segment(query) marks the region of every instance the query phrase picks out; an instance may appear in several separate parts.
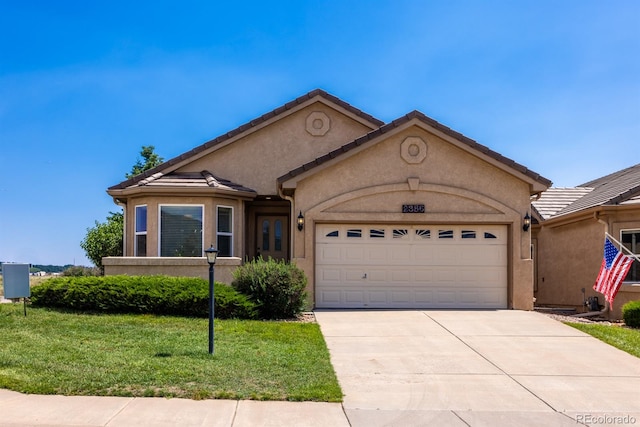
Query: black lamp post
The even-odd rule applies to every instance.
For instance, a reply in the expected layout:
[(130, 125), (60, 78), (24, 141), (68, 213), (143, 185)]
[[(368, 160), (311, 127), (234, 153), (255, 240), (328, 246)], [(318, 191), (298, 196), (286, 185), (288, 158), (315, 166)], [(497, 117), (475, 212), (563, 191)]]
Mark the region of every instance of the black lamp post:
[(210, 248), (205, 250), (206, 257), (209, 264), (209, 354), (214, 354), (214, 267), (218, 252), (211, 244)]

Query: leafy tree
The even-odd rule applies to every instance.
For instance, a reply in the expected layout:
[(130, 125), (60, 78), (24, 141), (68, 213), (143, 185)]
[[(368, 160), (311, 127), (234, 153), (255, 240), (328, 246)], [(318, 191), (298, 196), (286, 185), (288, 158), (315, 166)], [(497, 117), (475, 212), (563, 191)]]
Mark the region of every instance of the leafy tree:
[(131, 172), (125, 175), (127, 179), (129, 179), (143, 172), (161, 164), (165, 160), (154, 152), (155, 147), (151, 145), (147, 146), (142, 146), (140, 153), (141, 158), (138, 158), (136, 162), (132, 168)]
[(102, 264), (102, 258), (108, 256), (123, 256), (123, 237), (124, 217), (122, 212), (116, 213), (110, 212), (105, 223), (95, 222), (95, 227), (88, 228), (86, 238), (79, 244), (85, 251), (88, 258), (92, 261), (95, 266), (99, 268), (102, 274), (105, 272)]

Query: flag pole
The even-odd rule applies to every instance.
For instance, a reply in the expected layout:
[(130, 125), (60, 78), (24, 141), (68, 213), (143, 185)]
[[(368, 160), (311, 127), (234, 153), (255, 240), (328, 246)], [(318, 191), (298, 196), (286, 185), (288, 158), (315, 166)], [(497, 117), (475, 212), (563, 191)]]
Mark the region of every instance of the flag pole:
[(619, 245), (619, 247), (628, 253), (630, 257), (631, 257), (640, 262), (640, 256), (637, 255), (632, 252), (628, 249), (620, 242), (607, 232), (605, 232), (605, 235), (614, 242)]

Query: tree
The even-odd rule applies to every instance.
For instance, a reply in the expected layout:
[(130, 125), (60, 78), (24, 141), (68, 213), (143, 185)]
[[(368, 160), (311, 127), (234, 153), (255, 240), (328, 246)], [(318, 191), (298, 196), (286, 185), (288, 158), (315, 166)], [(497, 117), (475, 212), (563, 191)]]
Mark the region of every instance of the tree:
[(84, 249), (89, 260), (104, 274), (104, 269), (102, 263), (102, 258), (108, 256), (123, 256), (123, 237), (124, 217), (123, 213), (114, 212), (110, 212), (105, 223), (95, 222), (95, 226), (87, 229), (87, 235), (79, 245)]
[(165, 160), (154, 152), (155, 148), (152, 144), (148, 146), (142, 146), (140, 153), (141, 158), (138, 158), (136, 162), (132, 168), (131, 173), (125, 174), (126, 178), (129, 179), (143, 172), (161, 164)]

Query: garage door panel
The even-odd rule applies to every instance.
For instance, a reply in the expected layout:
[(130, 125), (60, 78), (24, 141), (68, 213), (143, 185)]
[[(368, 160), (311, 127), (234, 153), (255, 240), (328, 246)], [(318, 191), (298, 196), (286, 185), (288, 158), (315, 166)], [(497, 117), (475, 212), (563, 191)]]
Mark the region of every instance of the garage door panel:
[(322, 281), (326, 283), (339, 284), (341, 281), (341, 270), (336, 268), (323, 268), (320, 272)]
[(317, 229), (316, 240), (316, 307), (373, 308), (507, 308), (507, 251), (505, 226), (407, 226), (321, 225)]
[(393, 282), (397, 282), (408, 283), (412, 282), (412, 271), (411, 271), (407, 269), (402, 269), (404, 270), (397, 270), (391, 271), (391, 278)]

